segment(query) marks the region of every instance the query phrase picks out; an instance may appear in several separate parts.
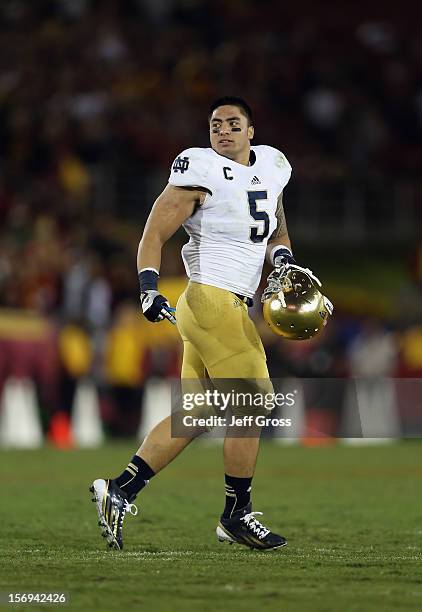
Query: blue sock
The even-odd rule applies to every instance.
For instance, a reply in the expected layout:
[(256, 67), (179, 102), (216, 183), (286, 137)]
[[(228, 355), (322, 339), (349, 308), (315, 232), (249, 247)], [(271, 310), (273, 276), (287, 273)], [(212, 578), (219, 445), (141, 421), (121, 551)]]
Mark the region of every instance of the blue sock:
[(114, 479), (114, 481), (120, 489), (122, 489), (127, 495), (129, 501), (133, 501), (138, 493), (147, 485), (149, 481), (155, 474), (155, 473), (150, 467), (142, 458), (135, 454), (131, 461), (121, 475)]
[(226, 474), (225, 479), (226, 501), (223, 513), (223, 518), (231, 518), (234, 513), (244, 508), (249, 504), (251, 496), (251, 487), (252, 477), (248, 478), (241, 478), (230, 476)]

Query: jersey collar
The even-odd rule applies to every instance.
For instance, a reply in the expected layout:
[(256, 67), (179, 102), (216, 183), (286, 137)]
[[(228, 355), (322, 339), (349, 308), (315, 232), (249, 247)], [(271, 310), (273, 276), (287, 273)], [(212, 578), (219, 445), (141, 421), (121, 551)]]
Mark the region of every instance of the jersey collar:
[(256, 153), (251, 146), (250, 153), (249, 162), (247, 166), (238, 162), (220, 154), (211, 147), (211, 151), (221, 158), (226, 159), (231, 163), (234, 163), (244, 168), (248, 168), (253, 166), (256, 162), (257, 156), (256, 157)]

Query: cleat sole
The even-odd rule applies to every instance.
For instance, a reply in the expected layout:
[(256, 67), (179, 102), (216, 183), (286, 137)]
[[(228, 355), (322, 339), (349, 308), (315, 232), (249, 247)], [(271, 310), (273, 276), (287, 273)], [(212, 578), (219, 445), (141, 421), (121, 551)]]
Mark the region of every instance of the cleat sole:
[(90, 492), (95, 496), (91, 500), (96, 503), (96, 507), (98, 516), (98, 526), (102, 528), (101, 531), (101, 536), (107, 539), (108, 548), (112, 549), (121, 550), (121, 549), (111, 530), (104, 517), (101, 507), (100, 501), (100, 497), (97, 493), (94, 484), (89, 487)]
[(220, 542), (228, 542), (232, 544), (236, 541), (232, 538), (218, 525), (216, 529), (216, 533), (217, 537)]

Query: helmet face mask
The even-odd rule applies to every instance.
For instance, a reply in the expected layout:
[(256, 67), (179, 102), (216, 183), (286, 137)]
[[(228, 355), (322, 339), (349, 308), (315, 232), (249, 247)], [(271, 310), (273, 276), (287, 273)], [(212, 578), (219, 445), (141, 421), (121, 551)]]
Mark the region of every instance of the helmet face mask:
[(297, 269), (293, 266), (289, 266), (281, 275), (280, 280), (279, 291), (266, 298), (263, 303), (263, 311), (264, 319), (274, 333), (287, 339), (302, 340), (313, 338), (326, 324), (330, 312), (327, 306), (326, 299), (310, 276), (303, 269)]

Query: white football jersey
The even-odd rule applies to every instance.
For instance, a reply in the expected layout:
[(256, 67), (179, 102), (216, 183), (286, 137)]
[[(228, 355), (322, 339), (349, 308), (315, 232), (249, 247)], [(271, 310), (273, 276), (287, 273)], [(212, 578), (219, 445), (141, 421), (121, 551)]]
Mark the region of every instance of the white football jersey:
[(176, 158), (172, 166), (169, 183), (178, 187), (200, 187), (207, 191), (205, 201), (183, 225), (190, 238), (182, 250), (182, 256), (188, 277), (193, 281), (229, 290), (249, 297), (253, 296), (259, 284), (268, 240), (277, 225), (276, 215), (277, 199), (288, 182), (291, 174), (291, 167), (285, 156), (275, 148), (264, 145), (250, 147), (256, 159), (248, 166), (233, 161), (217, 153), (211, 148), (191, 148), (184, 151)]

